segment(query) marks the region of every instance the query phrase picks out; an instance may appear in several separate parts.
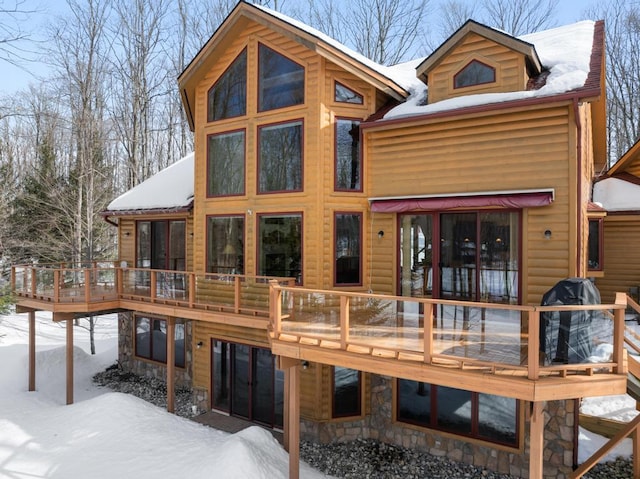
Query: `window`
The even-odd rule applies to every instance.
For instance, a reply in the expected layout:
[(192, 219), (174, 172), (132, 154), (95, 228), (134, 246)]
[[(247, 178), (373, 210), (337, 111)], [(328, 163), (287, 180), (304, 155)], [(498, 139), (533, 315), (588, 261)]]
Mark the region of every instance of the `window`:
[(335, 162), (335, 191), (362, 191), (361, 177), (360, 140), (359, 120), (337, 119), (335, 126), (336, 157)]
[(454, 76), (454, 88), (461, 88), (488, 83), (495, 82), (495, 69), (487, 65), (476, 60), (473, 60), (468, 64)]
[(511, 398), (479, 393), (403, 379), (397, 379), (397, 421), (408, 423), (515, 447), (518, 447), (518, 400)]
[(294, 277), (300, 285), (302, 276), (302, 215), (298, 214), (276, 216), (268, 215), (260, 215), (258, 225), (259, 229), (258, 236), (259, 240), (258, 251), (258, 274), (266, 276), (287, 277)]
[(335, 82), (335, 89), (334, 93), (336, 102), (345, 103), (358, 104), (363, 105), (363, 96), (347, 87), (338, 82)]
[(258, 185), (259, 193), (281, 192), (288, 191), (301, 191), (302, 187), (303, 167), (302, 153), (303, 149), (302, 143), (303, 121), (295, 121), (295, 122), (266, 126), (259, 128), (259, 148)]
[(208, 197), (218, 196), (243, 195), (245, 188), (245, 130), (208, 136), (207, 195)]
[(211, 122), (217, 120), (245, 115), (246, 113), (246, 85), (247, 55), (245, 49), (233, 62), (208, 92), (208, 100), (207, 121)]
[(603, 218), (589, 218), (589, 225), (588, 250), (588, 270), (593, 271), (603, 271)]
[(360, 371), (342, 367), (333, 366), (332, 384), (333, 390), (332, 417), (336, 418), (340, 417), (357, 416), (361, 415), (361, 375)]
[[(166, 364), (167, 360), (167, 324), (165, 320), (155, 318), (136, 316), (135, 321), (135, 355), (142, 358)], [(175, 328), (175, 367), (185, 367), (185, 325), (176, 321)]]
[(287, 107), (304, 103), (304, 68), (298, 64), (269, 48), (259, 43), (259, 70), (258, 107), (259, 111), (264, 111)]
[(335, 285), (341, 285), (350, 284), (354, 285), (361, 284), (361, 247), (362, 225), (362, 215), (359, 213), (337, 213), (335, 216)]
[(207, 221), (207, 272), (231, 274), (244, 274), (244, 224), (245, 220), (243, 216), (208, 216)]
[(176, 271), (184, 271), (186, 267), (185, 220), (172, 220), (168, 221), (137, 221), (137, 248), (136, 267), (141, 268), (162, 269)]

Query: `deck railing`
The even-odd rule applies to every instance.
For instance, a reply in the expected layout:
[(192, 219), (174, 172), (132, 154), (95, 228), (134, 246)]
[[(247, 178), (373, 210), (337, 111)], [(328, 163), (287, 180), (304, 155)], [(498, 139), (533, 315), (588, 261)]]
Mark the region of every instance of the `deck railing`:
[(293, 285), (296, 279), (245, 275), (187, 272), (168, 270), (156, 270), (118, 266), (113, 263), (92, 263), (81, 265), (40, 265), (13, 266), (11, 273), (12, 291), (17, 298), (27, 298), (55, 304), (81, 303), (89, 304), (122, 300), (164, 304), (187, 308), (269, 317), (269, 281), (284, 285)]
[(496, 374), (518, 374), (535, 380), (544, 375), (564, 375), (574, 372), (593, 374), (599, 372), (626, 374), (623, 358), (625, 302), (621, 296), (614, 304), (574, 306), (541, 306), (511, 305), (319, 290), (273, 285), (271, 292), (271, 323), (272, 337), (279, 340), (376, 356), (490, 371)]

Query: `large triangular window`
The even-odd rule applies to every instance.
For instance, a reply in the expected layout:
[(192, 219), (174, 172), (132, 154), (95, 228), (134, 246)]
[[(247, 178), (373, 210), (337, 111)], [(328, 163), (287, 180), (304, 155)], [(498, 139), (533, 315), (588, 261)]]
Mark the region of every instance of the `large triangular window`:
[(208, 108), (207, 119), (209, 122), (217, 120), (245, 115), (246, 113), (246, 87), (247, 55), (245, 49), (238, 56), (208, 92)]
[(460, 88), (495, 82), (496, 78), (495, 69), (477, 60), (473, 60), (468, 64), (454, 76), (454, 88)]
[(264, 111), (287, 107), (304, 103), (304, 67), (263, 45), (259, 43), (259, 76), (258, 107), (259, 111)]

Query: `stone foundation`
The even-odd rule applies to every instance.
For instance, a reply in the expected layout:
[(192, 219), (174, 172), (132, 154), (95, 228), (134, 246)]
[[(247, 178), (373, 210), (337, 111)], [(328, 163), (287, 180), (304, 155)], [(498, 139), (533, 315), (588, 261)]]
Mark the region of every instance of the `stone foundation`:
[[(524, 421), (524, 446), (522, 452), (491, 447), (489, 443), (470, 442), (427, 429), (408, 427), (393, 420), (392, 404), (393, 378), (371, 375), (371, 410), (369, 415), (360, 420), (320, 423), (301, 420), (301, 439), (323, 443), (352, 441), (358, 438), (373, 439), (386, 443), (399, 445), (450, 459), (467, 463), (503, 474), (509, 474), (517, 477), (528, 478), (529, 458), (529, 431), (528, 422)], [(567, 479), (572, 470), (573, 460), (573, 445), (575, 430), (574, 401), (554, 401), (546, 403), (545, 414), (545, 428), (544, 477), (550, 479)]]

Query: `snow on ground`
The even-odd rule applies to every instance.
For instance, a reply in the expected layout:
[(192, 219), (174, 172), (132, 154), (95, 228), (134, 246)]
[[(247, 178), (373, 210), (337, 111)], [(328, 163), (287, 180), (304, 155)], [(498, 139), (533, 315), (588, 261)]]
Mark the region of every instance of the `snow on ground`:
[[(53, 323), (48, 313), (38, 313), (36, 319), (37, 340), (36, 392), (28, 392), (28, 331), (26, 315), (0, 316), (0, 452), (0, 478), (13, 479), (55, 478), (74, 479), (110, 479), (114, 477), (158, 478), (244, 478), (261, 479), (284, 478), (288, 477), (288, 455), (269, 432), (259, 427), (253, 427), (232, 435), (178, 417), (135, 397), (98, 388), (91, 383), (92, 375), (114, 363), (117, 355), (117, 322), (114, 316), (99, 318), (96, 327), (96, 356), (89, 355), (88, 331), (74, 327), (74, 404), (66, 407), (65, 362), (65, 325)], [(302, 463), (301, 477), (311, 479), (328, 478)]]

